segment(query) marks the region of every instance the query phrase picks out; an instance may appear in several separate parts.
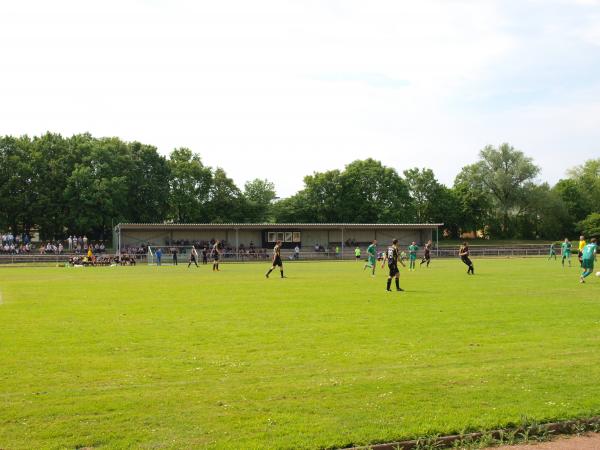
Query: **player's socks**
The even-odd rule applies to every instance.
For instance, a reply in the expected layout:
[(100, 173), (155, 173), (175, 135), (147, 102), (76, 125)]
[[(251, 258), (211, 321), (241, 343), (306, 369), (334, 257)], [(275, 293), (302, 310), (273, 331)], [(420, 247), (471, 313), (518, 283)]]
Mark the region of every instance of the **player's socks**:
[(391, 279), (388, 278), (387, 283), (387, 291), (388, 291), (392, 290), (390, 289), (391, 285)]
[(588, 276), (592, 273), (590, 270), (587, 270), (583, 272), (582, 277), (582, 278), (586, 278)]
[(284, 274), (283, 269), (281, 272), (280, 270), (281, 278), (284, 278)]
[(399, 291), (401, 290), (399, 283), (399, 279), (397, 278), (396, 277), (395, 282), (396, 290)]
[(265, 275), (267, 279), (268, 278), (273, 269), (269, 269)]

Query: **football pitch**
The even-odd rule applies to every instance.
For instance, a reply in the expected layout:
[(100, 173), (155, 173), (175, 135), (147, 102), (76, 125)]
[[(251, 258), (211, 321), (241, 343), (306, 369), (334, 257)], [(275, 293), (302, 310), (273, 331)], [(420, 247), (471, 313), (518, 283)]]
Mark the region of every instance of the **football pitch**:
[(386, 274), (379, 266), (375, 279), (357, 262), (285, 262), (286, 280), (276, 270), (267, 281), (264, 276), (268, 263), (222, 264), (220, 273), (213, 273), (208, 266), (187, 268), (187, 264), (174, 267), (0, 268), (0, 449), (80, 448), (332, 448), (472, 430), (483, 430), (521, 423), (524, 417), (540, 421), (600, 415), (600, 279), (592, 275), (586, 285), (579, 284), (576, 257), (571, 268), (562, 268), (558, 262), (541, 259), (474, 259), (476, 276), (468, 276), (460, 260), (433, 260), (431, 269), (401, 270), (402, 293), (384, 291)]

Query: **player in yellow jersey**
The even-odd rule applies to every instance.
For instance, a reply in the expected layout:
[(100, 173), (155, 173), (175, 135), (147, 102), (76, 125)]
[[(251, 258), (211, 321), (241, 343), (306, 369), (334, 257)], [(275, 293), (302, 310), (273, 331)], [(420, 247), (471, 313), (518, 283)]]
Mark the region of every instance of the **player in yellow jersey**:
[(583, 250), (587, 243), (586, 244), (585, 238), (582, 234), (580, 237), (578, 248), (578, 259), (580, 263), (580, 268), (582, 265), (582, 258)]

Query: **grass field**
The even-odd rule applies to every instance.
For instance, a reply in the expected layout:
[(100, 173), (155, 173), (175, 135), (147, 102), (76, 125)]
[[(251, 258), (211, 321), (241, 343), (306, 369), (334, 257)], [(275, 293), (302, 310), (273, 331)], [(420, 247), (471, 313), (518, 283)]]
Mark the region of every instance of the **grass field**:
[(523, 416), (543, 420), (600, 415), (600, 279), (591, 276), (587, 285), (578, 284), (578, 268), (562, 269), (559, 263), (542, 259), (475, 260), (476, 275), (470, 278), (459, 260), (434, 260), (431, 268), (401, 273), (405, 293), (386, 293), (383, 270), (373, 279), (355, 262), (286, 264), (287, 279), (264, 279), (265, 264), (223, 264), (221, 273), (180, 267), (32, 268), (0, 268), (0, 449), (78, 448), (308, 448), (348, 446), (472, 429), (488, 429), (521, 422)]

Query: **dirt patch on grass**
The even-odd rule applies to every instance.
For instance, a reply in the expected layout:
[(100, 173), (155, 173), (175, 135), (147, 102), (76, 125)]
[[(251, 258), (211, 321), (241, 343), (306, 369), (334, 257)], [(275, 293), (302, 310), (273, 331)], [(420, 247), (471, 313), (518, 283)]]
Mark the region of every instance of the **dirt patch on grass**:
[(581, 436), (567, 436), (559, 437), (555, 440), (541, 443), (522, 444), (511, 446), (490, 447), (489, 450), (493, 449), (498, 450), (600, 450), (600, 433), (591, 433)]

